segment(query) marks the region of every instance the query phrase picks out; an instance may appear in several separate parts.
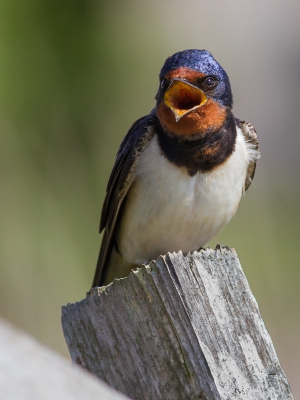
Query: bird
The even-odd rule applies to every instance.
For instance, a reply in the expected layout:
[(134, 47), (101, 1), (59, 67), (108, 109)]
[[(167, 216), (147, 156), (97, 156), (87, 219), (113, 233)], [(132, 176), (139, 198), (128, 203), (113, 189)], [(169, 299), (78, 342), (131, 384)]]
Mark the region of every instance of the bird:
[(104, 231), (93, 286), (109, 285), (114, 279), (127, 276), (131, 270), (148, 263), (169, 252), (181, 251), (185, 254), (202, 248), (219, 233), (235, 214), (243, 194), (250, 186), (254, 176), (257, 161), (260, 155), (257, 134), (253, 126), (249, 123), (233, 116), (233, 97), (228, 75), (208, 50), (189, 49), (178, 52), (167, 58), (159, 74), (159, 87), (155, 97), (156, 105), (149, 114), (137, 120), (131, 127), (120, 145), (108, 183), (100, 221), (100, 232)]

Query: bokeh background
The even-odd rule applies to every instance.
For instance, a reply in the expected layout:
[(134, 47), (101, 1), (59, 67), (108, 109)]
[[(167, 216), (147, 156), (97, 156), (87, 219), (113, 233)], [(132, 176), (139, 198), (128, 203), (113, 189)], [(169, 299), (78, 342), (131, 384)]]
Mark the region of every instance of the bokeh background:
[(299, 125), (300, 105), (300, 2), (296, 0), (243, 0), (139, 1), (46, 0), (0, 0), (0, 123), (1, 127), (0, 158), (0, 222), (1, 226), (0, 257), (0, 314), (47, 345), (68, 356), (60, 324), (60, 307), (66, 303), (81, 300), (90, 288), (101, 239), (98, 233), (99, 217), (107, 181), (119, 143), (134, 120), (148, 113), (153, 106), (158, 83), (158, 73), (166, 57), (179, 50), (190, 48), (204, 48), (211, 51), (230, 76), (235, 101), (234, 112), (237, 117), (250, 121), (256, 128), (259, 135), (262, 157), (259, 162), (254, 183), (246, 194), (234, 219), (210, 245), (225, 244), (236, 249), (296, 399), (300, 397), (300, 270), (299, 243), (300, 193), (299, 170), (300, 129)]

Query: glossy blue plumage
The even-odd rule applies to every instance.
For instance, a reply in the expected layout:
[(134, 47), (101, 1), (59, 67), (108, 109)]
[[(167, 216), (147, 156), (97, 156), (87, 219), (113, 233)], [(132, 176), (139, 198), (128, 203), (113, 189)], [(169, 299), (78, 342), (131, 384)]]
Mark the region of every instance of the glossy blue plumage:
[(219, 82), (218, 88), (215, 92), (215, 95), (225, 106), (232, 107), (233, 99), (228, 75), (225, 71), (215, 59), (209, 51), (205, 50), (190, 49), (178, 52), (173, 55), (166, 60), (162, 68), (159, 76), (161, 81), (167, 74), (167, 73), (181, 67), (189, 68), (192, 70), (198, 71), (207, 75), (208, 76), (214, 76), (218, 78)]

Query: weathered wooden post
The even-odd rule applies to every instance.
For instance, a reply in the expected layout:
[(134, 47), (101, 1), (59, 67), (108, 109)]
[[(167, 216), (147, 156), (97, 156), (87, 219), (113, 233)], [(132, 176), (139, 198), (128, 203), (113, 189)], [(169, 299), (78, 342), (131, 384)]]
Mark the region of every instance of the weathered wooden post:
[(208, 399), (232, 400), (237, 399), (275, 399), (288, 400), (293, 398), (285, 375), (280, 365), (271, 340), (260, 315), (259, 310), (234, 250), (218, 246), (215, 250), (208, 249), (186, 255), (170, 253), (130, 274), (127, 278), (116, 280), (108, 286), (92, 289), (84, 300), (75, 304), (69, 304), (62, 309), (62, 325), (67, 344), (73, 361), (105, 381), (110, 385), (135, 400), (142, 399)]

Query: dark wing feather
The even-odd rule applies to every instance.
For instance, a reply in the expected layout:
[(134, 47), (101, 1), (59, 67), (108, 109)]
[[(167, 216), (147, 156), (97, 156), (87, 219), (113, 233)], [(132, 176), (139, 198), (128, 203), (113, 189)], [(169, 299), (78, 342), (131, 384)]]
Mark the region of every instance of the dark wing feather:
[(121, 208), (127, 193), (133, 182), (132, 173), (135, 163), (139, 156), (143, 151), (145, 147), (154, 134), (154, 130), (155, 118), (152, 112), (150, 114), (137, 120), (130, 129), (121, 144), (117, 154), (115, 163), (108, 182), (106, 193), (101, 215), (100, 228), (100, 232), (105, 229), (103, 237), (98, 261), (93, 283), (93, 286), (98, 286), (102, 284), (105, 276), (105, 269), (109, 260), (110, 254), (115, 242), (115, 230), (120, 214)]
[(252, 182), (254, 177), (256, 166), (257, 159), (258, 159), (260, 155), (259, 150), (259, 145), (258, 141), (257, 134), (253, 126), (249, 123), (245, 121), (240, 120), (236, 118), (236, 122), (237, 126), (241, 129), (242, 132), (246, 141), (247, 142), (251, 144), (254, 151), (253, 156), (248, 166), (246, 178), (245, 183), (245, 191), (248, 189)]

